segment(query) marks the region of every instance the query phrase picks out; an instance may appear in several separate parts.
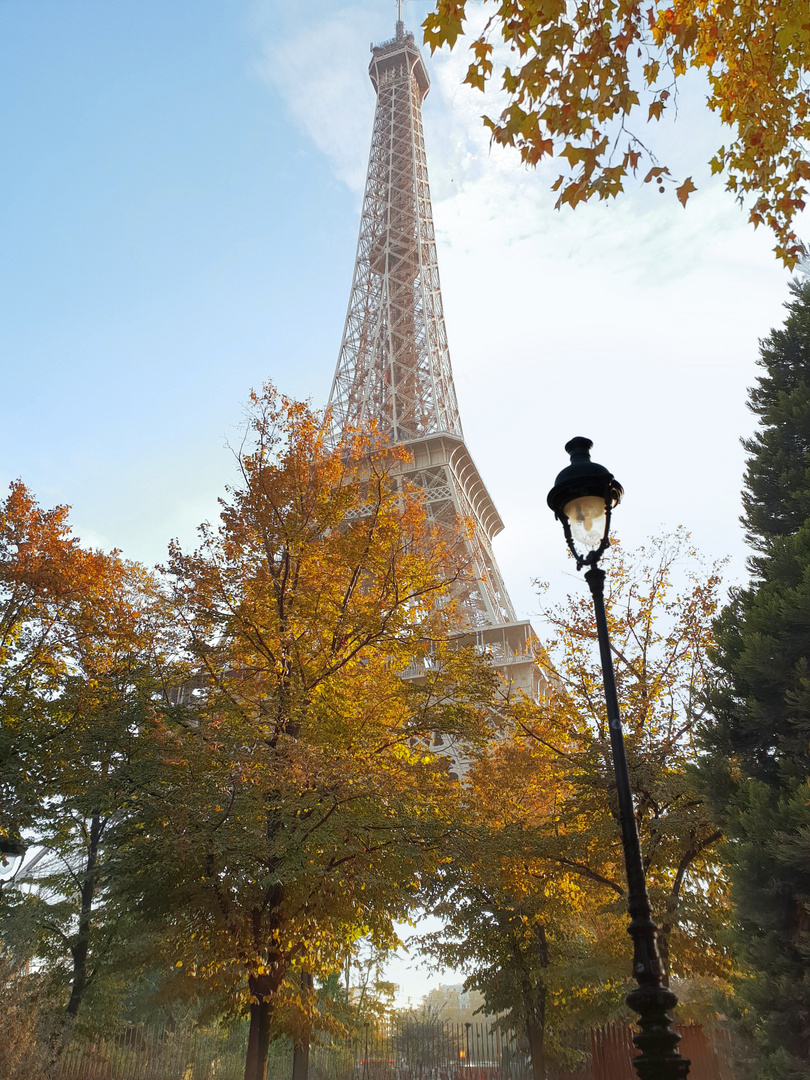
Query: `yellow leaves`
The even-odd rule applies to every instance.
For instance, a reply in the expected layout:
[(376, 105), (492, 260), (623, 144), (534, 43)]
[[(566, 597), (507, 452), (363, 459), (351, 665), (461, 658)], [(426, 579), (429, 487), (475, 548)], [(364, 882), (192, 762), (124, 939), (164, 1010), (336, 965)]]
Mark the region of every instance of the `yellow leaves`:
[(491, 58), (492, 46), (487, 42), (480, 38), (475, 41), (471, 47), (476, 60), (470, 66), (465, 78), (465, 82), (483, 91), (487, 80), (491, 74), (493, 67)]
[(464, 82), (482, 91), (484, 90), (486, 81), (486, 76), (480, 64), (470, 64)]
[(693, 183), (691, 177), (688, 177), (676, 190), (677, 196), (682, 205), (685, 207), (690, 194), (697, 189)]
[(574, 145), (570, 143), (566, 143), (560, 155), (565, 157), (571, 167), (581, 162), (589, 159), (593, 160), (594, 153), (583, 147)]
[(519, 90), (521, 82), (520, 77), (520, 73), (513, 73), (510, 67), (504, 67), (502, 79), (504, 89), (510, 94), (514, 94)]
[(258, 450), (244, 455), (245, 484), (223, 508), (223, 530), (190, 557), (175, 548), (170, 565), (176, 579), (175, 596), (191, 618), (215, 638), (227, 627), (232, 685), (238, 677), (246, 691), (272, 696), (295, 672), (300, 693), (306, 694), (348, 665), (366, 661), (372, 648), (401, 670), (426, 619), (437, 633), (450, 628), (453, 604), (436, 605), (458, 571), (459, 554), (448, 540), (435, 536), (428, 524), (421, 494), (398, 487), (403, 454), (370, 438), (354, 437), (348, 445), (331, 451), (322, 444), (319, 425), (302, 414), (300, 407), (266, 389), (264, 398), (255, 398), (256, 434), (260, 448), (273, 444), (278, 459), (272, 464)]
[[(374, 435), (354, 438), (335, 451), (322, 443), (320, 417), (266, 388), (253, 397), (253, 444), (241, 457), (242, 482), (228, 493), (220, 532), (209, 531), (200, 550), (187, 556), (176, 544), (170, 561), (177, 603), (202, 670), (199, 720), (204, 738), (182, 730), (186, 746), (185, 789), (167, 858), (182, 866), (209, 928), (199, 950), (232, 957), (241, 970), (276, 977), (306, 957), (325, 964), (361, 926), (383, 939), (393, 918), (405, 914), (423, 874), (444, 858), (447, 850), (434, 839), (448, 831), (461, 797), (461, 785), (448, 783), (447, 761), (429, 749), (436, 730), (475, 743), (483, 740), (496, 677), (470, 650), (449, 647), (448, 637), (456, 627), (454, 605), (446, 599), (448, 584), (462, 569), (454, 535), (436, 536), (428, 524), (422, 497), (402, 482), (403, 456)], [(190, 843), (190, 820), (205, 822), (200, 845)]]
[[(618, 195), (629, 167), (627, 150), (648, 154), (629, 137), (625, 146), (613, 143), (616, 124), (642, 107), (646, 122), (660, 121), (675, 84), (693, 69), (706, 69), (709, 79), (708, 105), (733, 132), (733, 141), (710, 160), (713, 174), (726, 173), (728, 190), (740, 200), (751, 196), (755, 204), (749, 217), (754, 224), (764, 224), (775, 234), (778, 257), (791, 266), (804, 249), (793, 226), (804, 200), (802, 165), (810, 132), (810, 113), (804, 81), (810, 66), (810, 35), (807, 5), (790, 0), (747, 0), (739, 4), (710, 4), (702, 0), (674, 0), (660, 7), (639, 0), (595, 0), (593, 4), (531, 3), (503, 0), (487, 25), (487, 32), (470, 44), (474, 57), (466, 81), (481, 89), (494, 74), (492, 39), (498, 36), (515, 51), (521, 63), (502, 67), (501, 83), (508, 103), (499, 117), (483, 117), (496, 143), (515, 147), (529, 166), (555, 155), (566, 162), (570, 171), (553, 181), (557, 207)], [(429, 44), (455, 44), (462, 30), (467, 0), (441, 0), (424, 25)], [(612, 139), (586, 163), (575, 152), (596, 145), (608, 133)], [(641, 89), (654, 89), (654, 100), (641, 102)], [(683, 204), (688, 191), (685, 181), (676, 191)], [(672, 81), (662, 89), (656, 90), (665, 74)]]
[(444, 45), (453, 46), (463, 31), (465, 0), (439, 0), (436, 6), (436, 11), (429, 14), (423, 24), (424, 40), (432, 52)]

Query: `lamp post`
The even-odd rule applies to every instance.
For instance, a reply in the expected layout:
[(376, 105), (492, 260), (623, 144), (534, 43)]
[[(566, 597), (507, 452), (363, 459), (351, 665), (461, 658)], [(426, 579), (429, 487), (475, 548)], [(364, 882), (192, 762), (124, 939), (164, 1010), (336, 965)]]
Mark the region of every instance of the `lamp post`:
[(576, 560), (578, 571), (587, 566), (585, 577), (592, 594), (598, 636), (627, 881), (627, 903), (631, 919), (628, 930), (633, 942), (633, 972), (638, 986), (627, 996), (627, 1003), (639, 1016), (640, 1031), (633, 1038), (640, 1052), (632, 1061), (640, 1080), (680, 1080), (688, 1075), (690, 1062), (678, 1053), (679, 1034), (673, 1030), (669, 1011), (678, 1003), (675, 994), (664, 984), (656, 940), (657, 930), (651, 913), (638, 834), (619, 709), (604, 600), (605, 573), (597, 563), (609, 545), (610, 515), (621, 499), (624, 490), (607, 469), (590, 460), (591, 440), (578, 436), (564, 446), (572, 462), (559, 473), (546, 501), (562, 524), (567, 544)]

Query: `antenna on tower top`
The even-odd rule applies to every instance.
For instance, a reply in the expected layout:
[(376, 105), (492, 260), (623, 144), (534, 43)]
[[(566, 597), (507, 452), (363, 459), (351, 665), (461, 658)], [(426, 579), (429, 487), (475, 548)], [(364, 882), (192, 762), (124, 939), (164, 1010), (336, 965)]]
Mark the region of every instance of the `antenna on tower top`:
[(396, 34), (397, 40), (401, 40), (404, 35), (403, 10), (403, 4), (404, 0), (397, 0), (397, 13)]

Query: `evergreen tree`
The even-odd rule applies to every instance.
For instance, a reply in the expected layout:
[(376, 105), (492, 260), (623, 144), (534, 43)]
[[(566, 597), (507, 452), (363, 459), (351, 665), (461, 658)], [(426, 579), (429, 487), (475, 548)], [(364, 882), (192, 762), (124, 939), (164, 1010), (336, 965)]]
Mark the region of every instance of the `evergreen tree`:
[(755, 554), (750, 558), (751, 585), (735, 592), (717, 624), (716, 661), (719, 679), (710, 699), (712, 720), (705, 733), (707, 755), (703, 765), (704, 778), (726, 833), (736, 912), (734, 931), (741, 971), (735, 992), (742, 1026), (752, 1042), (758, 1077), (799, 1078), (810, 1074), (810, 860), (808, 856), (810, 829), (810, 572), (810, 282), (794, 283), (784, 328), (774, 330), (761, 346), (761, 374), (748, 405), (759, 418), (759, 432), (744, 443), (749, 456), (745, 482), (743, 522)]

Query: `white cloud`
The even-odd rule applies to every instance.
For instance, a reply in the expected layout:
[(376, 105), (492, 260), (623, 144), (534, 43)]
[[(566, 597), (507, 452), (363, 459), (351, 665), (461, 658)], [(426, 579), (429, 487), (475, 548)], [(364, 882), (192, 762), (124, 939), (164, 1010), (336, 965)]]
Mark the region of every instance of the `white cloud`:
[[(744, 552), (738, 518), (743, 457), (738, 437), (751, 429), (745, 391), (754, 378), (758, 339), (780, 320), (788, 275), (773, 259), (771, 236), (753, 231), (720, 182), (709, 177), (707, 161), (723, 134), (705, 109), (705, 86), (696, 78), (680, 95), (678, 120), (645, 134), (679, 177), (693, 173), (698, 189), (684, 210), (673, 195), (628, 179), (626, 193), (610, 203), (555, 211), (549, 186), (557, 169), (526, 170), (516, 154), (491, 146), (480, 118), (485, 108), (498, 112), (497, 93), (485, 97), (461, 83), (469, 61), (463, 49), (425, 57), (433, 85), (423, 111), (448, 332), (467, 441), (508, 527), (497, 543), (499, 560), (519, 611), (535, 609), (531, 577), (558, 579), (560, 589), (572, 586), (556, 525), (543, 503), (556, 471), (564, 465), (563, 443), (574, 434), (587, 434), (596, 441), (596, 456), (617, 471), (628, 492), (616, 524), (631, 545), (658, 528), (685, 524), (711, 556), (734, 554), (733, 573), (742, 574)], [(292, 22), (265, 46), (265, 71), (304, 130), (331, 161), (336, 175), (357, 192), (362, 188), (374, 107), (373, 91), (366, 74), (370, 30), (391, 33), (369, 4), (349, 3), (337, 9), (320, 7), (316, 27), (304, 30)]]
[[(337, 177), (355, 191), (363, 190), (374, 103), (374, 92), (369, 79), (363, 73), (369, 62), (369, 18), (362, 4), (351, 4), (339, 7), (314, 4), (310, 13), (311, 23), (303, 27), (300, 18), (288, 29), (274, 21), (271, 28), (256, 17), (262, 34), (262, 57), (257, 66), (260, 76), (278, 91), (295, 119), (316, 145), (332, 163)], [(272, 4), (273, 13), (278, 14), (278, 5)]]

